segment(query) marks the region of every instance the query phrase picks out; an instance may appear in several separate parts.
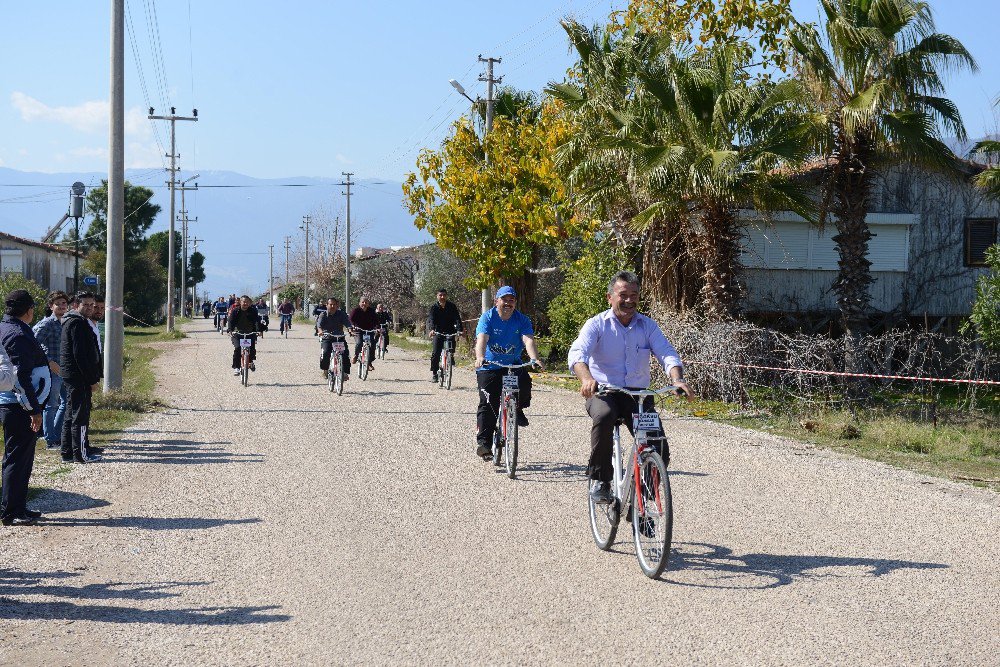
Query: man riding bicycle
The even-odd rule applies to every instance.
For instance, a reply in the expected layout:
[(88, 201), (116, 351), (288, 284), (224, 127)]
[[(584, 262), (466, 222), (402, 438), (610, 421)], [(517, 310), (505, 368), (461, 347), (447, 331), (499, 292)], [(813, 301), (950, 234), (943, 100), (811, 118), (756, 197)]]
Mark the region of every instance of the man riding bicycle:
[(269, 307), (262, 296), (254, 306), (256, 310), (260, 323), (261, 333), (266, 332), (269, 328)]
[(441, 353), (446, 339), (441, 334), (463, 333), (463, 325), (460, 314), (456, 305), (448, 300), (446, 290), (442, 288), (437, 291), (437, 302), (431, 306), (428, 316), (427, 333), (433, 340), (430, 369), (432, 373), (432, 382), (437, 383)]
[(214, 325), (217, 329), (221, 326), (225, 326), (225, 320), (229, 307), (228, 303), (224, 297), (220, 296), (214, 305), (214, 310), (215, 314), (214, 321)]
[(289, 331), (291, 327), (292, 317), (296, 309), (289, 299), (285, 299), (283, 303), (277, 308), (280, 319), (280, 327), (279, 332), (283, 334), (287, 328)]
[[(344, 311), (340, 309), (340, 304), (338, 298), (332, 297), (326, 301), (326, 311), (319, 317), (318, 328), (321, 333), (344, 337), (346, 328), (351, 326), (350, 320)], [(322, 351), (320, 367), (326, 378), (330, 368), (333, 340), (325, 335), (321, 341)], [(341, 367), (343, 380), (348, 380), (350, 373), (350, 361), (345, 340), (344, 348), (341, 354)]]
[[(526, 350), (532, 363), (539, 368), (543, 366), (539, 360), (531, 320), (515, 308), (517, 299), (515, 290), (509, 286), (503, 286), (496, 293), (494, 307), (481, 315), (476, 329), (475, 362), (480, 397), (477, 413), (477, 438), (476, 455), (489, 459), (492, 455), (492, 442), (502, 389), (504, 370), (490, 366), (490, 362), (511, 365), (521, 363), (522, 351)], [(528, 421), (523, 412), (531, 403), (531, 380), (526, 368), (515, 371), (519, 378), (519, 393), (517, 422), (520, 427), (528, 427)]]
[[(256, 309), (252, 306), (252, 302), (249, 296), (243, 295), (239, 300), (237, 305), (230, 316), (227, 328), (228, 333), (246, 334), (259, 333), (259, 320)], [(232, 366), (235, 376), (240, 375), (241, 350), (239, 336), (231, 336), (234, 348), (232, 359)], [(250, 338), (251, 344), (249, 351), (249, 367), (251, 371), (255, 371), (256, 344), (256, 336)]]
[[(355, 348), (353, 362), (358, 364), (363, 345), (363, 339), (364, 335), (361, 330), (368, 330), (370, 331), (378, 329), (378, 320), (374, 310), (370, 306), (369, 298), (362, 296), (359, 301), (359, 305), (352, 310), (349, 317), (352, 328), (355, 329)], [(369, 346), (368, 359), (362, 361), (368, 364), (368, 371), (373, 370), (374, 345)]]
[(376, 315), (379, 325), (381, 331), (380, 336), (384, 339), (383, 346), (383, 350), (388, 350), (388, 332), (392, 322), (392, 314), (383, 304), (379, 303), (376, 307)]
[[(587, 470), (591, 483), (591, 497), (598, 503), (606, 504), (614, 501), (610, 483), (613, 475), (612, 457), (614, 424), (621, 418), (631, 433), (633, 428), (631, 415), (639, 411), (636, 399), (626, 394), (616, 393), (601, 395), (597, 394), (599, 384), (608, 384), (631, 390), (647, 389), (650, 382), (650, 355), (654, 356), (671, 378), (675, 387), (690, 399), (692, 392), (683, 379), (683, 365), (675, 349), (653, 320), (637, 312), (639, 297), (638, 278), (631, 272), (621, 271), (612, 278), (607, 291), (609, 309), (587, 320), (570, 349), (568, 356), (569, 369), (582, 381), (581, 394), (586, 400), (586, 410), (592, 419), (591, 452)], [(649, 396), (643, 408), (653, 410), (653, 397)]]

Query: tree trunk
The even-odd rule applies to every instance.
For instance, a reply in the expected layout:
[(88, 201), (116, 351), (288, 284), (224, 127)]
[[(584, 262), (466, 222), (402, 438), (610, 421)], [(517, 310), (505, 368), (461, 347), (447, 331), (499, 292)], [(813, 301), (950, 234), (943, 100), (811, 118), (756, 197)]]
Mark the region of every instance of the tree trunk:
[(702, 282), (702, 272), (698, 262), (689, 247), (688, 240), (683, 233), (677, 221), (658, 221), (651, 226), (643, 241), (642, 264), (641, 270), (643, 290), (648, 298), (675, 312), (684, 312), (694, 307)]
[(740, 223), (735, 211), (724, 207), (714, 207), (705, 211), (702, 216), (702, 230), (696, 238), (695, 247), (697, 254), (704, 260), (704, 283), (700, 290), (701, 304), (710, 320), (719, 321), (732, 319), (739, 308), (741, 295), (739, 285), (736, 279), (740, 269)]
[[(517, 294), (517, 309), (536, 322), (535, 304), (538, 280), (538, 275), (526, 270), (519, 275), (512, 277), (504, 277), (501, 282), (514, 288)], [(539, 254), (537, 246), (532, 251), (531, 261), (529, 266), (534, 267), (537, 263)]]
[(834, 181), (834, 200), (833, 210), (836, 220), (837, 235), (832, 238), (839, 253), (839, 273), (833, 288), (837, 296), (837, 302), (845, 332), (851, 337), (858, 338), (868, 332), (868, 317), (870, 306), (869, 286), (873, 281), (870, 270), (871, 262), (867, 259), (869, 242), (872, 237), (866, 219), (875, 171), (872, 167), (873, 151), (868, 143), (862, 139), (853, 144), (843, 139), (835, 154), (839, 162)]

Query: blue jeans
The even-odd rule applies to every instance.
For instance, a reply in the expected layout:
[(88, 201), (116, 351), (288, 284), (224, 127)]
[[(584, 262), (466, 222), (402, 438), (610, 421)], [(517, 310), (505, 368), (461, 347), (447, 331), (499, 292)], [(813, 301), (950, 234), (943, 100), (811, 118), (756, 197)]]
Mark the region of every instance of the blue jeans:
[(60, 446), (62, 428), (66, 406), (66, 391), (61, 377), (52, 372), (51, 377), (51, 386), (49, 398), (43, 412), (43, 432), (47, 445), (51, 447)]

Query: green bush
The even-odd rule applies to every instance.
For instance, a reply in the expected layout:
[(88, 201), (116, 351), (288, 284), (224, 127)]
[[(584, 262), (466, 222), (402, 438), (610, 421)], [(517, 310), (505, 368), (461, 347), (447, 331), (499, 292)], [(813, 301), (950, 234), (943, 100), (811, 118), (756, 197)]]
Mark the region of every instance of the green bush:
[(585, 321), (594, 315), (609, 308), (606, 296), (608, 284), (614, 274), (630, 268), (626, 254), (613, 240), (595, 238), (585, 244), (578, 259), (568, 259), (563, 262), (564, 281), (559, 292), (549, 305), (548, 312), (553, 347), (561, 351), (568, 349), (577, 336)]
[(0, 275), (0, 298), (5, 298), (12, 291), (19, 289), (25, 289), (31, 294), (35, 301), (36, 305), (34, 312), (34, 318), (32, 325), (38, 322), (44, 315), (47, 293), (45, 289), (33, 281), (24, 277), (19, 273), (4, 273)]
[(985, 345), (994, 349), (1000, 349), (1000, 244), (990, 247), (987, 251), (986, 256), (987, 262), (991, 269), (990, 273), (982, 276), (978, 279), (976, 287), (976, 296), (968, 322), (963, 328), (963, 333), (968, 333), (974, 329)]

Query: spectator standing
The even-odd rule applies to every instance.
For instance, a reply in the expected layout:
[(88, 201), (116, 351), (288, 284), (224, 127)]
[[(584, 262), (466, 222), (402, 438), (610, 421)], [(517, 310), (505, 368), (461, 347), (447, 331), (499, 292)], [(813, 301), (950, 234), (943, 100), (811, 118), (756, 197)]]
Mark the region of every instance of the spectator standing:
[(63, 462), (87, 463), (99, 461), (101, 457), (88, 450), (88, 431), (92, 404), (92, 396), (102, 375), (101, 360), (98, 341), (89, 319), (94, 316), (95, 300), (93, 293), (81, 293), (77, 295), (78, 307), (68, 312), (64, 318), (60, 350), (60, 364), (63, 382), (67, 389), (67, 407), (64, 418), (61, 445)]
[(46, 355), (51, 375), (51, 385), (49, 397), (43, 412), (43, 433), (47, 449), (53, 450), (60, 447), (62, 426), (66, 405), (66, 395), (61, 376), (59, 360), (62, 325), (62, 319), (68, 311), (69, 296), (60, 290), (48, 294), (47, 301), (51, 314), (40, 321), (33, 327), (33, 333)]
[(11, 365), (17, 369), (13, 383), (0, 377), (0, 384), (8, 389), (0, 393), (0, 419), (4, 432), (4, 455), (2, 463), (2, 492), (0, 496), (0, 521), (5, 525), (31, 525), (42, 516), (40, 512), (29, 510), (26, 505), (29, 481), (33, 465), (37, 434), (42, 428), (42, 411), (50, 389), (50, 378), (48, 358), (36, 339), (29, 325), (33, 319), (35, 305), (32, 297), (26, 290), (18, 289), (8, 294), (5, 301), (5, 314), (0, 324), (0, 344)]

